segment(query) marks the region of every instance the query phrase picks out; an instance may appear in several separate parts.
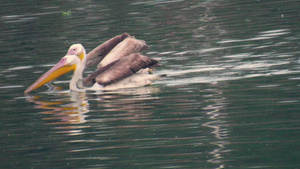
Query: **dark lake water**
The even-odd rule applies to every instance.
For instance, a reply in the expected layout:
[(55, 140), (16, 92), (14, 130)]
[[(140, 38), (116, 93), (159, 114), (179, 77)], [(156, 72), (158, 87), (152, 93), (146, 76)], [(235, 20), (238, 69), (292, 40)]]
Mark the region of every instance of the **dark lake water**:
[[(150, 0), (106, 1), (88, 0), (76, 1), (72, 0), (54, 1), (46, 0), (40, 1), (2, 0), (0, 6), (0, 100), (1, 106), (0, 131), (0, 168), (133, 168), (191, 168), (300, 168), (300, 89), (300, 0), (275, 0), (271, 1), (255, 0)], [(151, 86), (108, 92), (95, 92), (77, 93), (68, 91), (68, 83), (72, 74), (68, 74), (53, 82), (61, 90), (49, 90), (45, 86), (27, 96), (23, 94), (24, 90), (65, 55), (70, 45), (74, 43), (82, 43), (88, 52), (109, 38), (127, 32), (139, 39), (144, 39), (151, 48), (143, 54), (160, 59), (161, 66), (156, 73), (168, 75), (162, 80), (158, 81)]]

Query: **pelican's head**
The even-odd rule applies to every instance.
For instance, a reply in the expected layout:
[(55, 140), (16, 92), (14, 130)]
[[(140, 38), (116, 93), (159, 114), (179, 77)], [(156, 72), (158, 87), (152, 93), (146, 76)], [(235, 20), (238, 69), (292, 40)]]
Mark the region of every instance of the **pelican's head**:
[(83, 62), (85, 62), (86, 58), (86, 52), (84, 48), (81, 44), (75, 44), (71, 45), (66, 55), (75, 55)]
[(37, 89), (43, 85), (71, 71), (80, 70), (79, 74), (82, 73), (85, 66), (86, 56), (86, 52), (84, 48), (81, 44), (73, 44), (69, 49), (67, 55), (62, 58), (56, 65), (44, 74), (35, 82), (25, 90), (25, 94)]

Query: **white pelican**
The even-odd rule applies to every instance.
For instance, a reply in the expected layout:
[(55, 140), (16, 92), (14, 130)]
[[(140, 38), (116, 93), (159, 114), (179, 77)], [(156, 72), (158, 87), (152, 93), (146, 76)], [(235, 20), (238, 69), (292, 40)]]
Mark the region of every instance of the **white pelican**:
[[(39, 79), (26, 89), (24, 93), (26, 94), (57, 78), (62, 75), (71, 71), (74, 71), (72, 78), (69, 85), (70, 90), (76, 91), (87, 90), (111, 90), (123, 88), (138, 87), (148, 85), (152, 82), (160, 78), (160, 75), (152, 75), (152, 69), (154, 66), (158, 66), (158, 61), (149, 57), (141, 55), (139, 52), (148, 48), (144, 41), (135, 39), (134, 37), (130, 36), (126, 33), (112, 38), (99, 46), (86, 55), (86, 52), (84, 48), (81, 44), (75, 44), (70, 47), (66, 55), (52, 68), (40, 77)], [(99, 69), (87, 77), (88, 78), (83, 79), (83, 72), (86, 66), (91, 66), (96, 64), (99, 63), (97, 67)]]

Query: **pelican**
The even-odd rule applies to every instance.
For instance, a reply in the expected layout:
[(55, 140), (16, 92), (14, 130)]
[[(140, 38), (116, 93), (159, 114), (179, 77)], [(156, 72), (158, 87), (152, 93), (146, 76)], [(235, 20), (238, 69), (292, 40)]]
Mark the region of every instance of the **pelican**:
[[(99, 90), (114, 90), (122, 88), (128, 88), (145, 86), (150, 84), (162, 76), (153, 74), (154, 67), (158, 66), (158, 61), (152, 58), (140, 54), (140, 52), (148, 48), (145, 41), (139, 40), (132, 36), (126, 33), (114, 37), (103, 43), (87, 54), (85, 48), (80, 44), (75, 44), (71, 45), (66, 55), (52, 68), (44, 74), (23, 92), (26, 94), (41, 87), (45, 84), (73, 70), (73, 75), (70, 81), (69, 85), (70, 91)], [(83, 78), (83, 72), (86, 67), (95, 65), (98, 63), (96, 71), (85, 78)]]

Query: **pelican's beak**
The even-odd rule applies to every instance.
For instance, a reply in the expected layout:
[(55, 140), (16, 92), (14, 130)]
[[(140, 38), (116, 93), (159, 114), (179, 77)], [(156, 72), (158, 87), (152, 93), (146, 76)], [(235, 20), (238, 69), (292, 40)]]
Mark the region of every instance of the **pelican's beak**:
[(68, 65), (67, 62), (67, 58), (64, 57), (52, 68), (40, 77), (39, 79), (26, 89), (24, 93), (26, 94), (32, 91), (37, 89), (43, 85), (61, 76), (62, 75), (67, 73), (71, 71), (76, 69), (76, 65), (75, 64), (71, 65)]

